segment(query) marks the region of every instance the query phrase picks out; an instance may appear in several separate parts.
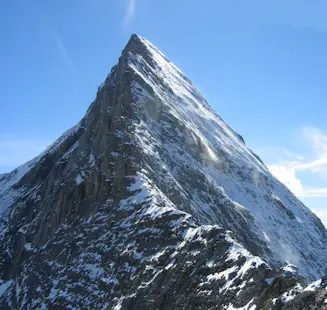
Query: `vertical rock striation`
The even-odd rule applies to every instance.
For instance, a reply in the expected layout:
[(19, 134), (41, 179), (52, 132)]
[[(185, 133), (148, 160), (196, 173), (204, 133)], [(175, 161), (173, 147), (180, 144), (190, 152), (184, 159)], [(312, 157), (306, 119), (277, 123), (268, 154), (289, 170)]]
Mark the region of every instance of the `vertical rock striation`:
[(286, 264), (294, 264), (307, 279), (316, 279), (324, 275), (327, 263), (326, 230), (317, 217), (271, 175), (258, 156), (245, 146), (244, 139), (219, 117), (184, 74), (147, 40), (134, 34), (123, 51), (118, 63), (98, 90), (96, 98), (81, 121), (65, 133), (39, 156), (8, 174), (0, 175), (0, 253), (0, 309), (181, 309), (287, 309), (291, 303), (301, 305), (311, 290), (311, 303), (322, 303), (324, 281), (316, 282), (307, 289), (302, 283), (304, 279), (293, 265), (277, 269)]

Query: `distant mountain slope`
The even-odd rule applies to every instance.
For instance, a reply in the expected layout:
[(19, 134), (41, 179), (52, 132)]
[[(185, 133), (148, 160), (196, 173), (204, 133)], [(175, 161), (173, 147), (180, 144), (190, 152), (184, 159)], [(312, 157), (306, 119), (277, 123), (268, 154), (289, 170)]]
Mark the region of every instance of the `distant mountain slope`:
[[(99, 89), (95, 100), (80, 123), (69, 130), (38, 157), (8, 174), (0, 176), (0, 207), (1, 217), (0, 306), (4, 309), (89, 309), (252, 309), (276, 306), (282, 307), (287, 300), (281, 295), (294, 287), (301, 278), (290, 266), (286, 271), (273, 269), (286, 264), (294, 264), (309, 280), (324, 276), (327, 264), (326, 231), (320, 220), (280, 183), (272, 176), (257, 155), (247, 148), (242, 137), (220, 118), (180, 70), (175, 67), (157, 48), (141, 37), (133, 35), (125, 48), (119, 61)], [(302, 295), (303, 287), (291, 293)]]

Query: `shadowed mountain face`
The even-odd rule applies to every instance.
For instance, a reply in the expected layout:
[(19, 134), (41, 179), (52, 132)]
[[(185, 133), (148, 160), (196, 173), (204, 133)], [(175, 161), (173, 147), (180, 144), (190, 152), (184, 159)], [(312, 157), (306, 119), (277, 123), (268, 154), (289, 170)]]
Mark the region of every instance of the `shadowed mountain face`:
[(305, 288), (297, 282), (304, 280), (293, 265), (277, 269), (286, 264), (294, 264), (308, 280), (323, 276), (327, 265), (327, 249), (326, 230), (317, 217), (271, 175), (257, 155), (247, 148), (242, 138), (218, 116), (192, 84), (157, 48), (143, 38), (133, 35), (123, 51), (118, 63), (101, 86), (85, 117), (39, 156), (8, 174), (0, 175), (0, 210), (1, 214), (0, 309), (253, 309), (257, 308), (274, 309), (299, 305), (307, 302), (307, 293), (311, 292), (310, 302), (323, 309), (324, 281), (318, 281)]

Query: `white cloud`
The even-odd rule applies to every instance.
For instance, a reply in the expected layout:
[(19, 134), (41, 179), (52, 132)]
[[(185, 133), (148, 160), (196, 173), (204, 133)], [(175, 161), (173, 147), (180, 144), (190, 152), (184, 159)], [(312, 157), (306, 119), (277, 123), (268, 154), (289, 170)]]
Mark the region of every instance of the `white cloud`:
[(301, 172), (318, 173), (327, 175), (327, 136), (320, 129), (309, 127), (305, 127), (302, 132), (303, 137), (308, 144), (308, 153), (314, 154), (310, 160), (305, 161), (303, 156), (294, 155), (295, 161), (283, 161), (282, 164), (278, 164), (268, 165), (270, 172), (283, 183), (298, 197), (327, 197), (327, 187), (313, 188), (303, 186), (301, 180), (297, 177), (297, 172)]
[(303, 156), (301, 156), (292, 152), (291, 152), (288, 150), (284, 149), (285, 155), (289, 157), (290, 158), (297, 160), (303, 160)]
[(327, 197), (327, 188), (309, 188), (303, 187), (301, 180), (296, 176), (296, 171), (292, 165), (268, 165), (268, 168), (273, 175), (281, 182), (287, 186), (296, 196), (300, 198), (309, 197)]
[(327, 173), (327, 136), (320, 130), (316, 128), (307, 127), (303, 129), (303, 135), (305, 139), (309, 142), (314, 153), (314, 159), (310, 161), (306, 162), (299, 162), (293, 167), (297, 170), (309, 170), (312, 172), (318, 172)]
[(301, 197), (327, 197), (327, 188), (311, 188), (313, 189), (307, 188), (309, 189), (306, 189), (303, 196)]
[(319, 210), (311, 209), (312, 212), (318, 216), (324, 225), (326, 228), (327, 226), (327, 210)]
[(67, 51), (67, 50), (60, 35), (56, 30), (54, 33), (54, 34), (56, 45), (57, 50), (60, 56), (67, 66), (67, 67), (72, 68), (72, 63)]
[(284, 165), (269, 165), (268, 168), (273, 175), (280, 181), (288, 187), (294, 194), (298, 196), (302, 194), (304, 190), (300, 180), (298, 179), (297, 178), (294, 170), (292, 167)]
[(129, 24), (133, 18), (135, 14), (136, 2), (136, 0), (128, 0), (127, 7), (125, 15), (125, 20), (124, 18), (125, 25)]

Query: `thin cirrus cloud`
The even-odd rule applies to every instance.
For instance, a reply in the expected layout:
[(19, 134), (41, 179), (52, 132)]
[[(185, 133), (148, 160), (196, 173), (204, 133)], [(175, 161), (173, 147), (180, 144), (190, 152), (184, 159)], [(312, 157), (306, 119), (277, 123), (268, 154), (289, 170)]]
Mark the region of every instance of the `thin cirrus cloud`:
[(294, 167), (297, 170), (309, 170), (313, 172), (318, 172), (327, 173), (327, 136), (320, 130), (316, 128), (303, 128), (303, 135), (307, 140), (311, 141), (312, 147), (317, 157), (317, 158), (310, 162), (300, 162), (295, 164)]
[(299, 157), (294, 161), (285, 161), (281, 164), (277, 164), (269, 165), (268, 167), (271, 173), (283, 183), (298, 197), (327, 197), (327, 187), (307, 187), (303, 186), (302, 181), (297, 175), (297, 172), (304, 172), (327, 177), (327, 135), (323, 133), (320, 129), (307, 127), (302, 130), (302, 136), (308, 143), (309, 148), (307, 153), (313, 153), (312, 159), (308, 161), (305, 161), (303, 156)]
[(125, 13), (124, 24), (127, 25), (131, 22), (134, 17), (135, 13), (136, 5), (136, 0), (128, 0), (127, 5), (126, 11)]
[(54, 33), (54, 37), (57, 51), (62, 60), (69, 69), (70, 69), (73, 67), (72, 62), (68, 54), (67, 49), (60, 35), (56, 30)]

